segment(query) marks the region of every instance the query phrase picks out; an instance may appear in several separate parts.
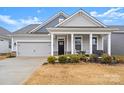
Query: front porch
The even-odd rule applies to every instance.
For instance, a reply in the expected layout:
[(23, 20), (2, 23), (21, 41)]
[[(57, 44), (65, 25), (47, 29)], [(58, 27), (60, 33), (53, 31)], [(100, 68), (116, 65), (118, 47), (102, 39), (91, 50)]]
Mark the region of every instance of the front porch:
[[(109, 33), (101, 33), (93, 32), (95, 33), (91, 32), (90, 33), (86, 32), (82, 33), (81, 32), (79, 33), (51, 33), (51, 55), (57, 55), (70, 54), (74, 54), (78, 53), (83, 52), (86, 54), (91, 54), (95, 53), (96, 50), (100, 50), (105, 52), (109, 54), (110, 56), (111, 54), (111, 35), (110, 31)], [(107, 37), (107, 52), (104, 48), (104, 38)]]

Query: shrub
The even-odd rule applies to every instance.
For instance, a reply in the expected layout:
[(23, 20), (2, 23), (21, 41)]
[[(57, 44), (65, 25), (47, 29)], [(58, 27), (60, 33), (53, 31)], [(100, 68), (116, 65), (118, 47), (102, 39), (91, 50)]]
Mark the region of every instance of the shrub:
[(61, 55), (60, 57), (59, 55), (58, 61), (61, 63), (66, 63), (67, 59), (67, 56), (65, 55)]
[(74, 63), (78, 63), (80, 59), (80, 56), (75, 54), (74, 54), (70, 56), (71, 62)]
[(86, 58), (87, 57), (91, 56), (89, 54), (85, 54)]
[(97, 58), (96, 54), (92, 54), (88, 57), (90, 57), (90, 61), (92, 62), (96, 62), (98, 58)]
[(86, 62), (87, 57), (84, 55), (80, 55), (80, 60), (84, 62)]
[(54, 56), (49, 56), (47, 59), (48, 62), (54, 64), (56, 60), (56, 57)]
[(118, 63), (116, 57), (114, 56), (112, 56), (112, 62), (110, 63), (114, 64)]
[(71, 62), (71, 55), (66, 55), (67, 59), (66, 62), (69, 63)]
[(100, 57), (102, 57), (101, 60), (101, 62), (106, 64), (108, 64), (106, 63), (111, 64), (112, 60), (112, 57), (107, 54), (104, 54)]

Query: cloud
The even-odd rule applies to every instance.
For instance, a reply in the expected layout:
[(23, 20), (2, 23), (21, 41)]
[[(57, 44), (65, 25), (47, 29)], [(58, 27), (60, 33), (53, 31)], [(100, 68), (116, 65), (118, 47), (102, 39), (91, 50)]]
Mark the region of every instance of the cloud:
[(38, 24), (42, 22), (38, 19), (40, 18), (34, 17), (33, 18), (23, 19), (18, 20), (23, 24), (27, 24), (25, 25), (30, 24)]
[(41, 10), (37, 10), (37, 13), (41, 13)]
[(106, 19), (102, 21), (106, 24), (109, 24), (113, 22), (113, 20)]
[(4, 22), (5, 23), (14, 25), (17, 24), (17, 21), (11, 18), (11, 16), (5, 15), (0, 15), (0, 21)]
[(91, 15), (95, 17), (106, 17), (111, 18), (118, 19), (119, 17), (124, 18), (124, 13), (122, 12), (118, 12), (122, 9), (124, 8), (112, 8), (103, 13), (99, 14), (98, 12), (94, 11), (90, 12)]
[(0, 15), (0, 21), (13, 27), (14, 27), (14, 30), (18, 29), (24, 26), (31, 24), (41, 24), (42, 23), (38, 17), (30, 17), (23, 19), (12, 19), (12, 17), (8, 15)]

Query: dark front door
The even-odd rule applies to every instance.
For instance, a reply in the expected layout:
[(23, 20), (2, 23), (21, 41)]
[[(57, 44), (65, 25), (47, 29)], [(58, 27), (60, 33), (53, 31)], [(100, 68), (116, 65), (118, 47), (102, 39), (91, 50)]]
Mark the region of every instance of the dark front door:
[(92, 42), (93, 46), (93, 48), (92, 46), (93, 50), (94, 55), (95, 54), (97, 49), (97, 37), (93, 37), (93, 41), (92, 39), (93, 43)]
[(63, 55), (64, 53), (64, 41), (58, 41), (58, 53), (59, 55)]

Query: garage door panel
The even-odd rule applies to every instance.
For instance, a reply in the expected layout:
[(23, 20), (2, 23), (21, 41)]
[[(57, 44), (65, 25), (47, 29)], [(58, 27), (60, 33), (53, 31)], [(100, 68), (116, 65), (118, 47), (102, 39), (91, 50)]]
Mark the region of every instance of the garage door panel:
[(18, 44), (18, 56), (46, 56), (50, 55), (50, 43), (46, 42), (21, 42), (19, 43)]

